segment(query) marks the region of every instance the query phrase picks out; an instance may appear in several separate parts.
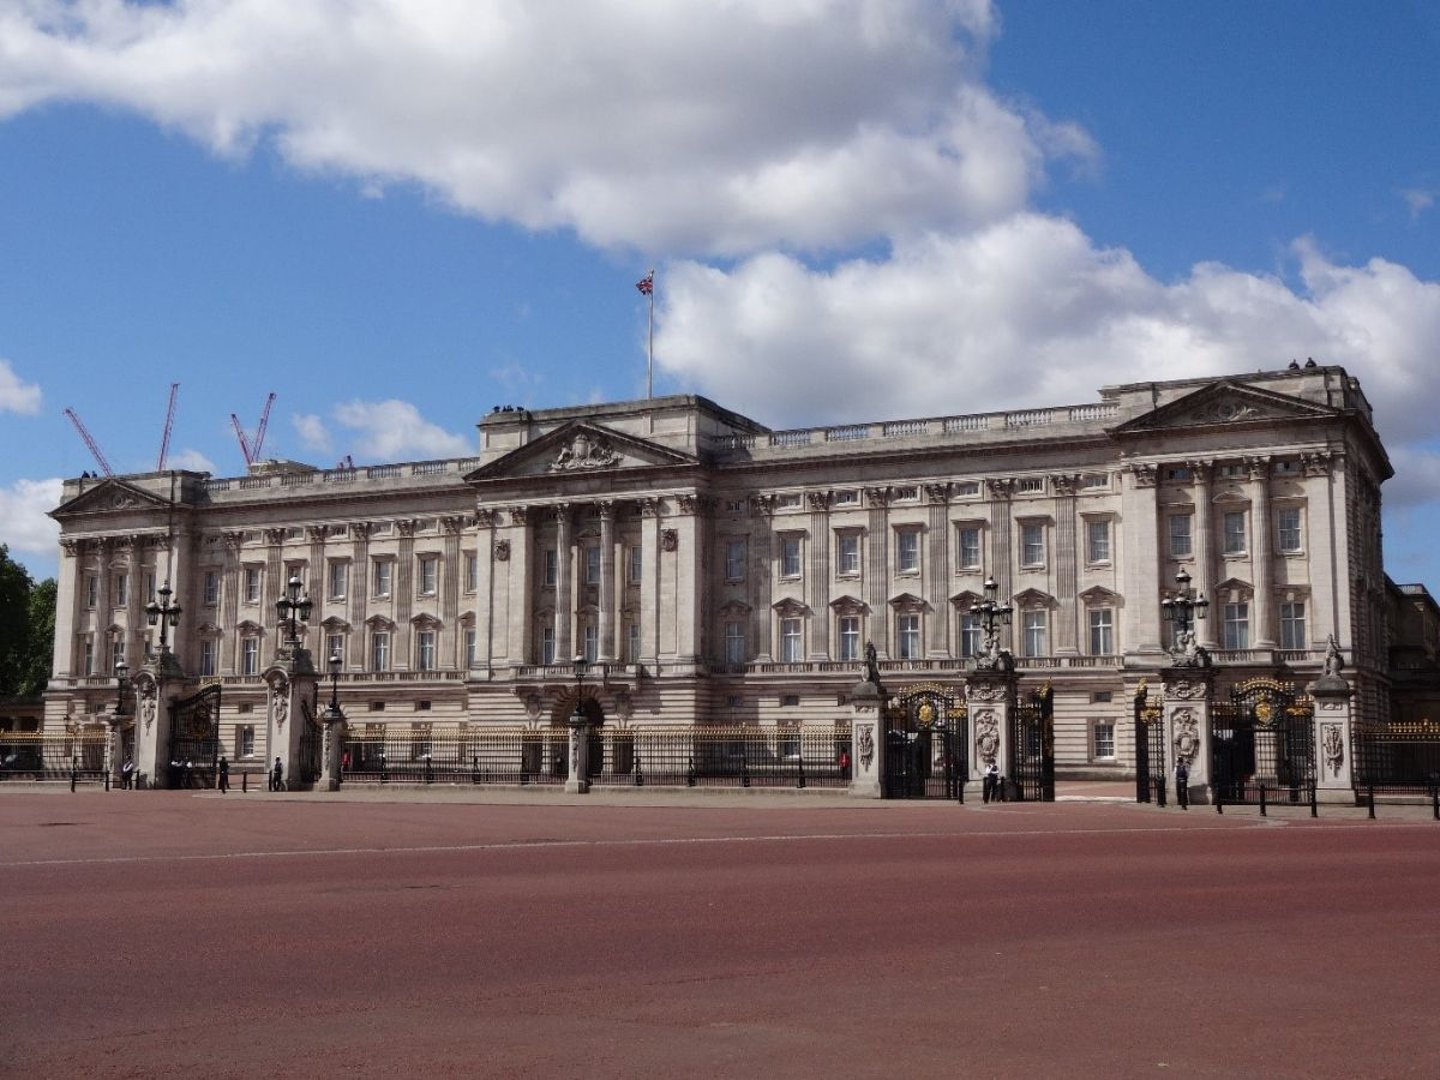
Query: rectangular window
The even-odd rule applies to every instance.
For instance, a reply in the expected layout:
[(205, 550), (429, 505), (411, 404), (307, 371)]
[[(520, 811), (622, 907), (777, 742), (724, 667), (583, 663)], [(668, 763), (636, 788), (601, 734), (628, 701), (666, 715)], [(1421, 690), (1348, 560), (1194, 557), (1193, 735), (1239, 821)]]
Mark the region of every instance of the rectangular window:
[(115, 672), (119, 664), (125, 661), (125, 643), (123, 639), (115, 639), (111, 643), (110, 672)]
[(98, 592), (99, 580), (97, 575), (86, 575), (85, 582), (86, 607), (91, 608), (97, 607), (98, 602)]
[(589, 545), (584, 548), (584, 581), (586, 585), (599, 585), (601, 580), (601, 548), (597, 545)]
[(246, 604), (255, 604), (260, 602), (261, 596), (262, 568), (258, 566), (245, 566), (243, 570), (243, 599)]
[(1244, 511), (1230, 511), (1223, 514), (1223, 553), (1228, 555), (1243, 554), (1247, 551), (1246, 536), (1246, 516)]
[(472, 627), (464, 629), (463, 642), (465, 668), (470, 669), (477, 665), (477, 650), (478, 640), (477, 631)]
[(781, 560), (780, 573), (783, 578), (798, 578), (801, 574), (801, 538), (797, 536), (783, 536), (781, 540)]
[(128, 574), (121, 572), (114, 575), (114, 585), (112, 602), (115, 607), (125, 607), (128, 603)]
[(348, 576), (349, 564), (344, 561), (335, 560), (328, 563), (328, 578), (327, 587), (329, 599), (336, 601), (345, 600), (348, 590)]
[(328, 634), (325, 639), (325, 653), (323, 660), (327, 665), (331, 658), (337, 656), (341, 657), (342, 665), (344, 660), (344, 650), (345, 640), (343, 634)]
[(586, 662), (592, 664), (598, 660), (598, 628), (594, 623), (585, 625), (583, 633), (583, 654)]
[(95, 659), (95, 649), (93, 641), (87, 636), (82, 639), (83, 660), (82, 661), (82, 674), (87, 676), (94, 675)]
[(849, 532), (837, 534), (837, 572), (841, 575), (847, 575), (851, 576), (860, 574), (860, 537), (858, 533)]
[(1115, 727), (1112, 722), (1100, 721), (1095, 724), (1093, 730), (1093, 756), (1097, 759), (1114, 759), (1116, 755), (1115, 742)]
[(156, 579), (154, 571), (146, 571), (142, 576), (142, 598), (148, 600), (154, 598), (156, 591)]
[(979, 527), (971, 526), (965, 526), (958, 529), (958, 549), (959, 567), (966, 569), (977, 569), (981, 567), (981, 532)]
[(1023, 566), (1031, 567), (1042, 566), (1045, 561), (1044, 526), (1035, 522), (1034, 524), (1023, 524), (1021, 528), (1021, 562)]
[(1223, 610), (1223, 648), (1230, 650), (1249, 649), (1248, 603), (1226, 603)]
[(421, 556), (418, 562), (418, 595), (427, 596), (435, 596), (438, 591), (438, 576), (439, 558), (434, 556)]
[(241, 643), (241, 675), (256, 675), (259, 671), (259, 639), (254, 636), (246, 636)]
[(907, 613), (897, 616), (897, 636), (898, 658), (904, 660), (914, 660), (921, 658), (921, 630), (919, 613)]
[(897, 557), (896, 568), (899, 573), (914, 573), (920, 571), (920, 531), (916, 529), (903, 529), (897, 532)]
[(638, 663), (641, 655), (641, 625), (639, 619), (631, 619), (626, 626), (626, 663), (633, 664)]
[(390, 597), (391, 592), (393, 568), (393, 562), (388, 559), (377, 559), (374, 563), (374, 581), (373, 596), (380, 598)]
[(371, 671), (376, 672), (387, 672), (390, 667), (390, 634), (386, 631), (378, 631), (373, 633), (371, 641)]
[(1169, 533), (1169, 548), (1171, 557), (1189, 557), (1192, 553), (1192, 514), (1175, 514), (1168, 517)]
[(558, 580), (558, 553), (556, 549), (550, 548), (543, 551), (543, 584), (547, 587), (555, 587)]
[(630, 585), (640, 585), (643, 579), (643, 548), (637, 543), (628, 549), (627, 570), (627, 579)]
[(725, 663), (729, 665), (738, 665), (746, 663), (747, 657), (745, 626), (744, 621), (732, 620), (726, 622), (724, 626)]
[(731, 539), (726, 541), (725, 550), (725, 580), (730, 581), (744, 581), (747, 556), (747, 543), (745, 539)]
[(202, 599), (205, 606), (214, 606), (218, 605), (220, 593), (220, 573), (215, 570), (206, 570), (204, 574)]
[(478, 586), (478, 556), (472, 552), (466, 552), (464, 556), (463, 571), (463, 588), (466, 593), (476, 593)]
[(1113, 610), (1108, 608), (1099, 608), (1088, 611), (1089, 633), (1089, 654), (1099, 656), (1108, 656), (1114, 654)]
[(802, 620), (797, 617), (789, 617), (781, 620), (780, 628), (781, 632), (781, 662), (796, 663), (804, 661)]
[(436, 663), (436, 634), (434, 630), (421, 630), (416, 635), (416, 668), (420, 671), (431, 671), (435, 669)]
[(1091, 564), (1108, 563), (1111, 559), (1110, 532), (1110, 522), (1106, 520), (1088, 520), (1086, 524), (1086, 561)]
[(1039, 657), (1048, 655), (1048, 613), (1042, 610), (1037, 611), (1024, 611), (1023, 616), (1023, 655), (1030, 657)]
[(1045, 480), (1041, 477), (1021, 477), (1016, 484), (1016, 489), (1017, 493), (1026, 494), (1043, 493), (1045, 489)]
[(214, 676), (216, 672), (216, 641), (210, 638), (200, 640), (199, 675), (203, 677)]
[(983, 632), (979, 615), (967, 613), (962, 613), (960, 617), (960, 634), (959, 638), (960, 656), (968, 658), (977, 656), (982, 652), (983, 638)]
[(1302, 549), (1301, 522), (1301, 510), (1297, 507), (1282, 507), (1277, 512), (1277, 540), (1281, 553), (1299, 553)]
[(253, 725), (238, 725), (236, 729), (236, 739), (235, 752), (237, 758), (246, 759), (255, 757), (255, 729)]
[(541, 628), (540, 649), (540, 663), (544, 665), (554, 664), (556, 660), (556, 642), (555, 629), (552, 624)]
[(1302, 650), (1308, 647), (1306, 630), (1305, 603), (1300, 601), (1280, 603), (1280, 645), (1283, 650)]
[(839, 661), (858, 661), (860, 657), (860, 617), (851, 615), (841, 617), (838, 624), (839, 640)]

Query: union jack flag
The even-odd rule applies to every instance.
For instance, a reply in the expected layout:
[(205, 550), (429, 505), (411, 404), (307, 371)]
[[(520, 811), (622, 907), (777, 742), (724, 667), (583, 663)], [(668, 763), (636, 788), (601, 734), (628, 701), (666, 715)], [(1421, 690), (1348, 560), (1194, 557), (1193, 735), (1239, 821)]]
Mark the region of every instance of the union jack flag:
[(645, 295), (651, 295), (653, 292), (653, 285), (654, 271), (652, 270), (642, 279), (636, 283), (636, 287), (639, 292)]

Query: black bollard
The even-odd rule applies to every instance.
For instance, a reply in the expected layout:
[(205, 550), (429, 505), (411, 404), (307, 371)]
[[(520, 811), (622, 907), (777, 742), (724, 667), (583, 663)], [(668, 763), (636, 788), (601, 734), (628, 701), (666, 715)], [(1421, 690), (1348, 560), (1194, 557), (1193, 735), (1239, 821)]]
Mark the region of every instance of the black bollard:
[(242, 793), (248, 793), (248, 771), (242, 773)]
[(1261, 782), (1259, 786), (1259, 798), (1260, 816), (1267, 817), (1267, 796), (1265, 783)]
[(1318, 797), (1317, 786), (1313, 781), (1310, 785), (1310, 809), (1312, 818), (1318, 818)]
[(1374, 820), (1376, 816), (1375, 809), (1375, 796), (1373, 783), (1367, 785), (1368, 818)]
[(1440, 786), (1432, 787), (1432, 800), (1433, 816), (1435, 820), (1440, 821)]
[(107, 768), (104, 777), (104, 790), (109, 793), (110, 790), (110, 774)]

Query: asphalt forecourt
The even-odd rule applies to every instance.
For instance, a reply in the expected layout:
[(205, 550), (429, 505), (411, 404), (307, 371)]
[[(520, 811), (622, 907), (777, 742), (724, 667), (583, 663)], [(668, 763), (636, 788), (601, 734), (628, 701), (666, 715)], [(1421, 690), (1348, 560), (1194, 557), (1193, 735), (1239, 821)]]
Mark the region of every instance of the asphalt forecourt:
[(1440, 828), (1426, 807), (1330, 808), (1257, 813), (1254, 807), (1170, 809), (1103, 802), (1040, 804), (854, 803), (841, 797), (539, 798), (477, 802), (431, 791), (342, 798), (171, 793), (0, 793), (0, 898), (6, 910), (6, 1045), (0, 1076), (248, 1076), (291, 1069), (341, 1076), (937, 1076), (1433, 1076), (1440, 1053), (1432, 996), (1440, 949), (1433, 926), (1440, 885)]

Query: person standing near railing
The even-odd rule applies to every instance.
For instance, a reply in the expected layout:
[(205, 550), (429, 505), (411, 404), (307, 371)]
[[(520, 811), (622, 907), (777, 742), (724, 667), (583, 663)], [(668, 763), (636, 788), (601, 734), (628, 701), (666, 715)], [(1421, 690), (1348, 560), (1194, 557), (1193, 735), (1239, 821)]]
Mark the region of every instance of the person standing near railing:
[(1175, 775), (1177, 802), (1182, 809), (1188, 810), (1189, 802), (1189, 770), (1187, 761), (1182, 758), (1177, 761), (1175, 768)]

